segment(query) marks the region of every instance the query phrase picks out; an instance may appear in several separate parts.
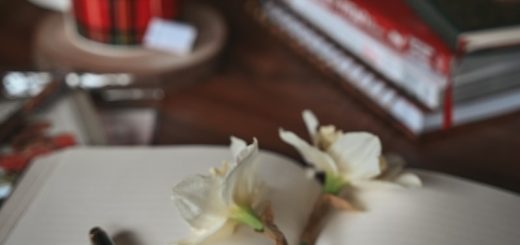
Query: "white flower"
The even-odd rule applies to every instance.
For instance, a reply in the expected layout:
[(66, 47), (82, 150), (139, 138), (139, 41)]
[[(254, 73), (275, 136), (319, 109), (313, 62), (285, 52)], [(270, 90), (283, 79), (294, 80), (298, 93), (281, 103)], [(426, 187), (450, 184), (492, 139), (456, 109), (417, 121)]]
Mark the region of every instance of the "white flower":
[(230, 235), (238, 223), (248, 225), (257, 230), (263, 229), (263, 225), (257, 215), (262, 199), (262, 186), (255, 176), (256, 161), (258, 150), (258, 144), (256, 138), (251, 145), (247, 145), (243, 140), (232, 137), (231, 149), (234, 159), (231, 163), (226, 162), (219, 168), (210, 169), (211, 175), (199, 175), (188, 178), (176, 185), (173, 190), (173, 198), (180, 213), (193, 229), (191, 237), (178, 243), (181, 244), (198, 244), (209, 239), (216, 239)]
[(393, 161), (393, 159), (385, 159), (381, 154), (382, 149), (380, 139), (373, 134), (366, 132), (362, 132), (344, 133), (333, 126), (319, 126), (319, 122), (313, 113), (306, 109), (303, 113), (303, 119), (312, 140), (312, 145), (302, 139), (295, 134), (281, 129), (279, 133), (282, 140), (296, 148), (307, 163), (313, 165), (317, 170), (325, 173), (325, 180), (324, 191), (333, 194), (338, 194), (344, 186), (350, 186), (360, 188), (364, 188), (386, 186), (391, 182), (404, 186), (420, 186), (421, 182), (419, 178), (413, 174), (402, 172), (402, 162)]

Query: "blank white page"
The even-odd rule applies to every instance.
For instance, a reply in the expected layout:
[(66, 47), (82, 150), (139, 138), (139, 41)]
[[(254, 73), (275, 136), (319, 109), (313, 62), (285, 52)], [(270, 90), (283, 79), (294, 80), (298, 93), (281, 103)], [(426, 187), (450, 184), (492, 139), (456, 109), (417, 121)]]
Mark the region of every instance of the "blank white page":
[(336, 213), (331, 216), (317, 243), (319, 245), (449, 245), (471, 245), (480, 244), (507, 245), (520, 244), (520, 197), (511, 193), (460, 179), (432, 172), (421, 171), (417, 172), (424, 181), (424, 187), (391, 191), (372, 191), (362, 196), (368, 206), (367, 211), (358, 213)]
[[(9, 204), (13, 206), (29, 204), (9, 234), (0, 232), (5, 237), (0, 237), (0, 244), (13, 245), (28, 244), (53, 245), (89, 244), (87, 232), (94, 226), (100, 226), (112, 234), (122, 231), (130, 231), (136, 235), (143, 245), (166, 245), (188, 236), (189, 228), (187, 224), (180, 216), (170, 198), (172, 187), (184, 178), (196, 174), (207, 174), (210, 167), (220, 166), (221, 161), (231, 158), (228, 148), (218, 147), (174, 147), (168, 148), (80, 148), (66, 151), (52, 157), (55, 161), (51, 176), (34, 193), (31, 203)], [(303, 169), (284, 157), (269, 153), (261, 153), (260, 175), (268, 179), (267, 184), (271, 190), (268, 196), (273, 202), (276, 221), (287, 236), (291, 244), (295, 244), (310, 209), (319, 190), (319, 185), (306, 179)], [(272, 242), (246, 229), (239, 229), (235, 235), (219, 244), (246, 244), (271, 245)], [(19, 200), (18, 196), (25, 196), (21, 189), (13, 194), (13, 200)], [(39, 169), (34, 167), (29, 170), (28, 175)], [(11, 211), (3, 209), (0, 216)], [(48, 164), (48, 160), (42, 159), (43, 164)], [(30, 180), (25, 178), (21, 184)], [(39, 166), (38, 161), (33, 166)]]

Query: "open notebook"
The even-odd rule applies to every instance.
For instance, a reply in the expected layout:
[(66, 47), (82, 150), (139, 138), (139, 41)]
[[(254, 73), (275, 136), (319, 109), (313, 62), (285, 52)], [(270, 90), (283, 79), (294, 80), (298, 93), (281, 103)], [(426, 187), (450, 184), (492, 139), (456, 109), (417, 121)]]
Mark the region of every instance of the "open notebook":
[[(56, 245), (88, 244), (87, 233), (94, 226), (101, 226), (111, 234), (131, 231), (142, 245), (166, 245), (186, 237), (190, 230), (170, 199), (172, 187), (186, 176), (207, 173), (208, 169), (231, 157), (228, 149), (223, 147), (168, 147), (164, 148), (77, 148), (42, 158), (32, 165), (11, 197), (0, 211), (0, 244), (18, 245), (23, 244)], [(424, 182), (423, 188), (383, 191), (374, 191), (364, 194), (368, 204), (368, 211), (359, 213), (340, 213), (332, 216), (318, 240), (317, 245), (396, 245), (419, 244), (425, 245), (452, 244), (517, 244), (520, 239), (520, 197), (511, 193), (437, 173), (417, 171)], [(276, 222), (287, 237), (290, 245), (297, 244), (298, 238), (319, 190), (318, 184), (305, 178), (304, 171), (293, 161), (275, 154), (262, 152), (259, 173), (270, 188), (269, 196), (273, 203)], [(214, 244), (237, 244), (268, 245), (272, 242), (246, 229), (239, 229), (234, 235), (226, 240)]]

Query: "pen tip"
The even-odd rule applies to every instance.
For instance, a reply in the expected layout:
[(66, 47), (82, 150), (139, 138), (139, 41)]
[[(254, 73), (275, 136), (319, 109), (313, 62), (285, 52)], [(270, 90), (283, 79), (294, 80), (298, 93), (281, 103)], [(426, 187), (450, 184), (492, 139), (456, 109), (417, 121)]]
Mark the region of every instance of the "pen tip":
[(90, 228), (89, 234), (91, 242), (94, 245), (113, 245), (113, 243), (105, 231), (99, 227), (96, 226), (91, 229)]
[(91, 235), (96, 234), (100, 232), (104, 232), (103, 231), (100, 227), (95, 226), (97, 227), (92, 227), (94, 228), (90, 229), (89, 234)]

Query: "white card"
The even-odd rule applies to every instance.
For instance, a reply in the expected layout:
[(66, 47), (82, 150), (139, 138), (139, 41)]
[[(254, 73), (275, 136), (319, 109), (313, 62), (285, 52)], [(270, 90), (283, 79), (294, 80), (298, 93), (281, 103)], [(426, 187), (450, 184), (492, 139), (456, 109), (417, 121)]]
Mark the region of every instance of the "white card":
[(150, 22), (144, 37), (144, 46), (149, 48), (162, 50), (181, 55), (185, 55), (190, 53), (196, 39), (197, 33), (196, 29), (192, 26), (184, 23), (157, 18), (153, 18)]
[(71, 0), (27, 0), (30, 2), (40, 7), (51, 10), (64, 13), (68, 11), (70, 8), (71, 4)]

